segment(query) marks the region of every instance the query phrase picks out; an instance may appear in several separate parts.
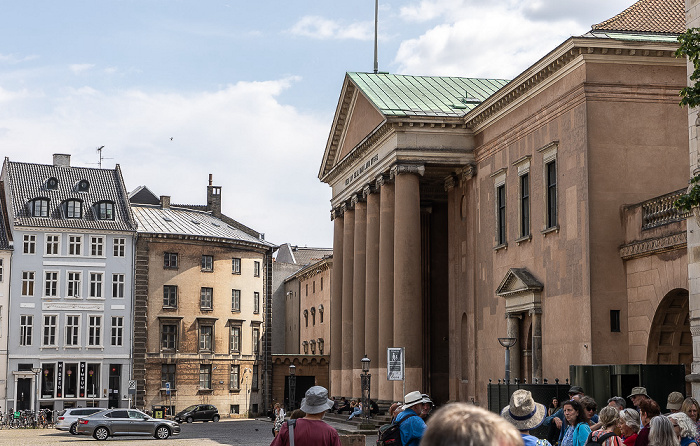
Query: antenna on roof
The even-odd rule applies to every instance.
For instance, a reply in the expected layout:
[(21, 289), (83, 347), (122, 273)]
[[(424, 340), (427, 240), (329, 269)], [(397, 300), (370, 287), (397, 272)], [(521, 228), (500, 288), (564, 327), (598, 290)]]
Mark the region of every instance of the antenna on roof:
[(375, 22), (374, 45), (374, 74), (378, 74), (378, 53), (377, 49), (378, 43), (378, 0), (375, 0)]
[(98, 162), (99, 168), (102, 168), (102, 160), (107, 159), (114, 159), (112, 158), (106, 158), (102, 156), (102, 150), (103, 150), (105, 146), (101, 146), (96, 149), (99, 155), (99, 164)]

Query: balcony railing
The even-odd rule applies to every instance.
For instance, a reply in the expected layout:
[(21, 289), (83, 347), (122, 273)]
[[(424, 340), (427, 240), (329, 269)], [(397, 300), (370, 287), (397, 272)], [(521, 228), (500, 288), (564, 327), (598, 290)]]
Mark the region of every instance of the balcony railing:
[(682, 221), (690, 215), (690, 211), (678, 210), (672, 205), (687, 189), (680, 189), (680, 190), (661, 196), (652, 199), (642, 203), (642, 230), (650, 229), (674, 222)]

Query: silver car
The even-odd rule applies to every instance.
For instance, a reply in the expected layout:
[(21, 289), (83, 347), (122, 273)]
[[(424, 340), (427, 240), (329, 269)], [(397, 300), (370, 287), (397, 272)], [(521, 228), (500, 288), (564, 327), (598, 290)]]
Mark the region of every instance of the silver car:
[(104, 410), (104, 408), (69, 408), (57, 413), (55, 428), (61, 430), (67, 430), (72, 434), (77, 435), (77, 422), (79, 417), (85, 417)]
[(171, 435), (176, 435), (180, 434), (180, 427), (178, 423), (168, 420), (153, 418), (138, 410), (132, 409), (109, 409), (87, 417), (81, 417), (78, 421), (77, 430), (78, 434), (91, 435), (98, 440), (105, 440), (111, 436), (138, 435), (151, 435), (158, 439), (166, 439)]

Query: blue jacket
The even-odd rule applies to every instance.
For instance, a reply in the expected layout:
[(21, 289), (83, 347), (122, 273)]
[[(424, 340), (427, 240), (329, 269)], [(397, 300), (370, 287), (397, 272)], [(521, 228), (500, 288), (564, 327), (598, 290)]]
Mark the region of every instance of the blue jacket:
[[(562, 422), (562, 427), (560, 431), (559, 439), (558, 440), (560, 444), (566, 430), (567, 423), (565, 419), (563, 411), (563, 407), (560, 407), (555, 413), (550, 416), (546, 417), (543, 422), (543, 426), (544, 425), (548, 427), (554, 418), (559, 418)], [(594, 424), (598, 423), (599, 419), (598, 415), (594, 414), (591, 420)]]
[[(426, 428), (426, 424), (419, 415), (415, 414), (416, 413), (410, 408), (398, 414), (395, 420), (396, 424), (408, 416), (409, 418), (399, 426), (402, 444), (405, 446), (418, 446), (422, 438)], [(416, 416), (410, 416), (410, 414), (414, 414)]]

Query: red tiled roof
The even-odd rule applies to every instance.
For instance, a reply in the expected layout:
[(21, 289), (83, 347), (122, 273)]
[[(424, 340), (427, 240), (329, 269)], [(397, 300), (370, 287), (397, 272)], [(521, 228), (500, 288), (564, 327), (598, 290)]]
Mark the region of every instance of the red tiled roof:
[(680, 34), (686, 30), (685, 5), (684, 0), (640, 0), (619, 14), (603, 22), (592, 26), (592, 29), (597, 30), (637, 32), (668, 33)]

